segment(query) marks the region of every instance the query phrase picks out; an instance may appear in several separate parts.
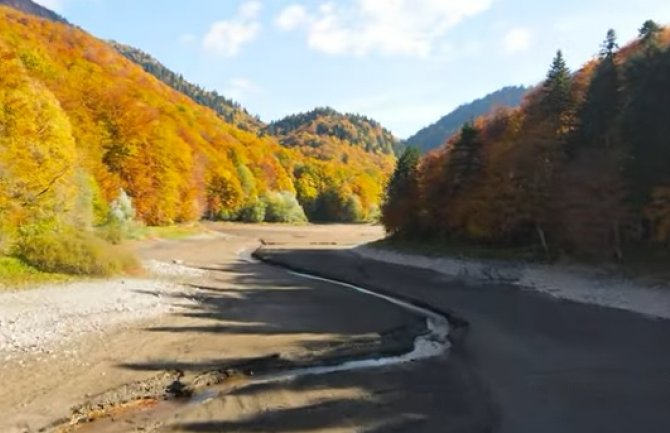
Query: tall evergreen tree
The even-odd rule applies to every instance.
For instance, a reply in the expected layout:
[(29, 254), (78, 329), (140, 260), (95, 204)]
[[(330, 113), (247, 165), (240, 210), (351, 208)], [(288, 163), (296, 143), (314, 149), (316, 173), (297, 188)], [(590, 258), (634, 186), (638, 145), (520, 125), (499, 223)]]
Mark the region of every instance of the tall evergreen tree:
[(639, 31), (639, 37), (646, 45), (657, 44), (657, 38), (662, 29), (657, 23), (652, 20), (646, 20), (643, 24)]
[(613, 58), (615, 54), (619, 47), (617, 41), (617, 37), (616, 33), (614, 29), (609, 29), (605, 40), (602, 44), (600, 54), (601, 59), (609, 58)]
[(605, 40), (601, 45), (601, 59), (593, 73), (584, 102), (578, 114), (580, 128), (570, 139), (570, 162), (563, 169), (559, 179), (555, 200), (562, 224), (556, 228), (561, 244), (574, 251), (592, 254), (603, 254), (610, 252), (618, 259), (622, 258), (622, 229), (627, 221), (628, 211), (625, 201), (627, 191), (622, 172), (623, 153), (617, 125), (621, 110), (621, 88), (618, 67), (615, 61), (618, 46), (615, 32), (609, 29)]
[(479, 137), (479, 131), (472, 122), (468, 122), (463, 125), (459, 138), (454, 143), (451, 150), (448, 162), (447, 172), (453, 193), (457, 193), (465, 189), (481, 167), (481, 160), (480, 156), (481, 148), (481, 143)]
[(569, 110), (572, 106), (571, 87), (571, 73), (565, 61), (561, 50), (558, 50), (554, 58), (546, 79), (542, 86), (543, 96), (542, 104), (543, 110), (547, 115), (555, 115), (559, 116)]
[(417, 148), (406, 148), (396, 163), (396, 167), (387, 186), (386, 197), (382, 207), (382, 222), (387, 232), (396, 235), (403, 235), (411, 233), (418, 223), (418, 179), (417, 175), (420, 158), (420, 153)]
[(387, 198), (392, 199), (396, 197), (401, 196), (408, 192), (414, 180), (416, 169), (420, 159), (420, 152), (415, 148), (406, 148), (398, 160), (393, 174), (389, 182), (387, 190)]
[(579, 143), (572, 143), (580, 147), (598, 147), (602, 149), (612, 151), (613, 137), (618, 134), (614, 126), (621, 109), (620, 90), (621, 85), (618, 68), (615, 61), (617, 45), (615, 31), (610, 29), (607, 33), (606, 40), (602, 43), (601, 60), (593, 74), (586, 97), (579, 114), (580, 128), (575, 140)]

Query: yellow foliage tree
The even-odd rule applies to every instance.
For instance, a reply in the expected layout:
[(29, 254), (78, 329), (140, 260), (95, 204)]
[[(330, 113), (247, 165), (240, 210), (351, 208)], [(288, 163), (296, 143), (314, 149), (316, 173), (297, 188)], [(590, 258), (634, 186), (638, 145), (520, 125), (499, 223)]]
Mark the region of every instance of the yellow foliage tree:
[(77, 193), (74, 173), (77, 162), (75, 146), (69, 122), (53, 94), (38, 82), (29, 78), (20, 60), (0, 45), (0, 231), (4, 233), (5, 243), (11, 240), (14, 230), (22, 226), (54, 220), (73, 211), (76, 205)]

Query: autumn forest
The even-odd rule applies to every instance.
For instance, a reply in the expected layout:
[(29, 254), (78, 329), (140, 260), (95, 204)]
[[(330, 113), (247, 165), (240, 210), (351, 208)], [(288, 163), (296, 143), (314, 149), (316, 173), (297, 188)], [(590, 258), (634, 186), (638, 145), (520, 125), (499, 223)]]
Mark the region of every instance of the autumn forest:
[[(227, 121), (225, 117), (171, 88), (116, 51), (112, 46), (66, 24), (49, 22), (0, 6), (0, 106), (0, 165), (3, 173), (0, 183), (0, 246), (7, 250), (25, 232), (41, 227), (81, 226), (93, 227), (106, 223), (111, 205), (122, 193), (131, 198), (136, 218), (149, 225), (163, 225), (206, 218), (251, 221), (301, 222), (309, 218), (325, 221), (368, 221), (377, 217), (385, 179), (392, 169), (393, 157), (389, 151), (335, 138), (318, 151), (304, 151), (303, 147), (322, 130), (334, 129), (327, 115), (294, 139), (305, 145), (283, 146), (279, 139), (263, 131), (245, 130)], [(356, 123), (342, 127), (356, 136), (358, 127), (366, 128), (361, 134), (382, 129), (377, 125)], [(290, 140), (291, 133), (284, 133), (281, 140)]]
[(669, 107), (664, 97), (670, 90), (670, 33), (651, 21), (645, 22), (636, 41), (620, 49), (613, 31), (608, 32), (599, 57), (572, 73), (558, 51), (545, 82), (528, 92), (520, 108), (501, 108), (470, 121), (441, 147), (423, 155), (402, 143), (378, 123), (366, 117), (322, 108), (265, 124), (228, 98), (205, 90), (169, 70), (147, 54), (123, 44), (102, 41), (65, 22), (42, 19), (0, 5), (0, 255), (21, 257), (33, 265), (58, 269), (34, 247), (42, 242), (52, 249), (78, 249), (41, 236), (85, 232), (115, 243), (123, 237), (122, 225), (131, 220), (148, 225), (167, 225), (204, 219), (252, 222), (382, 222), (391, 235), (398, 238), (535, 246), (549, 256), (561, 253), (624, 257), (627, 245), (666, 245), (670, 239), (670, 188)]
[(598, 57), (575, 72), (569, 70), (560, 51), (556, 54), (545, 80), (527, 95), (519, 109), (500, 109), (465, 124), (460, 132), (439, 149), (422, 156), (410, 148), (401, 156), (390, 183), (382, 220), (388, 231), (400, 239), (439, 239), (444, 242), (459, 242), (493, 246), (534, 248), (544, 257), (571, 256), (623, 259), (630, 250), (667, 248), (670, 236), (670, 109), (667, 99), (670, 89), (670, 32), (650, 20), (640, 27), (638, 40), (620, 48), (613, 30), (608, 31)]

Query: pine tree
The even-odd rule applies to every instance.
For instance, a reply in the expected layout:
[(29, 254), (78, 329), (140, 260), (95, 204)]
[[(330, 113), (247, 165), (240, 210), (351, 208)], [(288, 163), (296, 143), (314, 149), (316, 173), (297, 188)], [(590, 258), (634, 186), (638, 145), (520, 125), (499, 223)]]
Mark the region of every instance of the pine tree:
[(618, 67), (615, 61), (617, 45), (615, 30), (609, 30), (605, 40), (602, 44), (601, 59), (593, 74), (584, 103), (580, 111), (579, 116), (581, 126), (575, 140), (578, 147), (593, 146), (603, 149), (612, 150), (613, 138), (617, 133), (613, 127), (621, 109), (621, 86)]
[(387, 187), (385, 200), (382, 207), (382, 222), (388, 234), (401, 235), (409, 234), (417, 227), (418, 221), (418, 167), (420, 159), (420, 152), (415, 148), (410, 147), (406, 149), (398, 160), (394, 171)]
[(447, 172), (453, 193), (457, 193), (466, 188), (468, 183), (481, 168), (480, 152), (481, 148), (481, 143), (479, 137), (479, 131), (472, 123), (468, 122), (463, 125), (459, 138), (454, 143), (451, 150), (448, 162)]
[(529, 215), (545, 255), (550, 256), (549, 235), (557, 224), (553, 195), (558, 182), (558, 176), (565, 162), (565, 157), (569, 150), (567, 145), (575, 124), (575, 114), (574, 99), (572, 95), (572, 77), (560, 49), (553, 60), (544, 83), (537, 106), (526, 119), (524, 131), (524, 140), (528, 146), (528, 155), (520, 171), (522, 175), (521, 188), (529, 208)]
[(415, 172), (420, 159), (420, 152), (415, 148), (410, 147), (405, 150), (397, 162), (395, 170), (388, 185), (387, 192), (387, 197), (391, 199), (402, 196), (407, 193), (414, 179)]
[(667, 93), (670, 88), (670, 50), (662, 51), (659, 47), (658, 38), (661, 28), (654, 22), (650, 20), (645, 22), (640, 30), (640, 38), (644, 49), (627, 64), (625, 71), (625, 86), (628, 94), (622, 119), (623, 140), (628, 145), (628, 174), (632, 189), (632, 198), (636, 207), (643, 207), (651, 197), (653, 188), (658, 182), (667, 178), (670, 167), (670, 149), (667, 138), (670, 133), (670, 125), (667, 121), (670, 110), (666, 100)]
[(580, 128), (570, 141), (570, 162), (561, 172), (556, 200), (562, 224), (557, 227), (561, 243), (577, 253), (586, 253), (594, 255), (604, 255), (609, 252), (618, 259), (622, 258), (622, 229), (628, 221), (628, 208), (626, 204), (627, 187), (623, 177), (624, 154), (617, 126), (622, 106), (620, 75), (616, 61), (616, 33), (609, 29), (605, 40), (601, 45), (601, 60), (595, 69), (583, 104), (578, 115)]
[(544, 97), (543, 98), (542, 105), (546, 114), (559, 116), (569, 110), (572, 104), (571, 91), (571, 74), (566, 64), (561, 50), (558, 50), (542, 87)]
[(639, 37), (642, 41), (647, 47), (656, 46), (658, 41), (658, 36), (662, 29), (657, 23), (652, 20), (646, 20), (643, 24), (639, 31)]
[(609, 29), (605, 40), (602, 44), (600, 54), (601, 59), (609, 59), (613, 58), (619, 46), (617, 42), (617, 37), (616, 33), (614, 29)]

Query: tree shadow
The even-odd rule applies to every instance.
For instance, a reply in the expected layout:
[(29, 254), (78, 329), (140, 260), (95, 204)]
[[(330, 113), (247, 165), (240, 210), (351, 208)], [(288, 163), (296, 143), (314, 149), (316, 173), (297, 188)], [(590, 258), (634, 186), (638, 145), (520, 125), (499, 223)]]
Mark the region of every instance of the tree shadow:
[[(255, 383), (236, 389), (221, 397), (227, 401), (239, 401), (242, 406), (251, 401), (271, 402), (256, 411), (248, 411), (238, 418), (189, 422), (185, 421), (174, 425), (175, 430), (194, 433), (235, 431), (242, 432), (277, 431), (288, 432), (319, 431), (339, 428), (365, 432), (491, 432), (496, 423), (495, 410), (489, 405), (490, 396), (482, 392), (483, 388), (478, 381), (460, 361), (446, 363), (439, 360), (428, 360), (416, 366), (404, 366), (336, 373), (324, 376), (302, 376), (289, 381)], [(285, 395), (302, 397), (295, 401), (281, 399)], [(273, 404), (274, 398), (279, 398), (280, 404)]]
[[(319, 431), (327, 428), (346, 427), (366, 432), (397, 431), (401, 428), (405, 431), (419, 431), (421, 425), (425, 419), (425, 415), (412, 413), (398, 413), (381, 417), (371, 409), (378, 403), (363, 403), (347, 399), (335, 399), (322, 402), (308, 404), (300, 407), (282, 408), (263, 413), (256, 416), (240, 420), (228, 421), (212, 421), (185, 423), (175, 426), (180, 430), (196, 433), (219, 432), (258, 432), (277, 431), (290, 432)], [(358, 413), (354, 416), (347, 414)]]
[[(257, 358), (224, 357), (213, 359), (187, 360), (181, 357), (120, 364), (122, 368), (138, 371), (178, 370), (196, 373), (233, 369), (253, 371), (256, 375), (296, 369), (311, 365), (330, 365), (347, 360), (402, 354), (412, 349), (414, 337), (426, 331), (425, 318), (395, 305), (325, 282), (306, 280), (266, 264), (240, 262), (207, 266), (213, 271), (206, 284), (192, 285), (192, 290), (170, 294), (176, 304), (183, 300), (195, 301), (174, 314), (187, 320), (187, 324), (146, 327), (145, 332), (192, 335), (194, 340), (203, 335), (213, 335), (223, 339), (240, 335), (264, 337), (283, 336), (294, 338), (310, 359), (296, 360), (264, 356)], [(394, 431), (485, 432), (492, 421), (487, 397), (482, 397), (480, 384), (471, 376), (463, 363), (434, 359), (410, 365), (300, 377), (286, 381), (255, 383), (238, 388), (220, 397), (224, 399), (252, 400), (268, 394), (299, 393), (305, 396), (304, 400), (286, 402), (285, 406), (269, 407), (241, 418), (186, 422), (175, 425), (175, 429), (188, 432), (254, 431), (315, 431), (338, 427), (371, 432)], [(341, 396), (345, 390), (355, 392)]]

